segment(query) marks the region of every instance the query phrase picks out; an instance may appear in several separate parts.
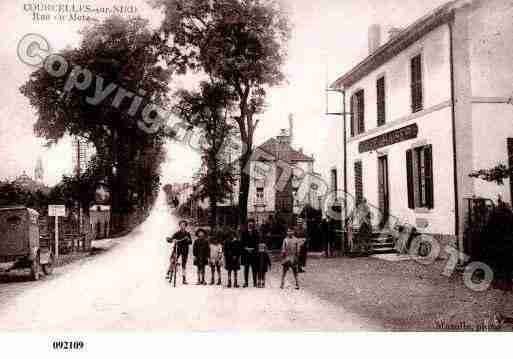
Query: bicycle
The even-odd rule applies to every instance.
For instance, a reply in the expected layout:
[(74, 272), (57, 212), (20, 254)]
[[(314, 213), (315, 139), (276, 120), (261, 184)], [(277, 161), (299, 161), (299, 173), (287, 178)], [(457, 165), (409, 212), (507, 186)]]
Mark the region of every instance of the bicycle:
[(178, 250), (177, 252), (178, 243), (187, 239), (174, 240), (174, 239), (170, 237), (167, 237), (167, 242), (170, 243), (175, 242), (173, 248), (171, 255), (170, 262), (170, 269), (168, 270), (169, 276), (169, 283), (173, 282), (173, 287), (176, 287), (176, 276), (178, 264)]

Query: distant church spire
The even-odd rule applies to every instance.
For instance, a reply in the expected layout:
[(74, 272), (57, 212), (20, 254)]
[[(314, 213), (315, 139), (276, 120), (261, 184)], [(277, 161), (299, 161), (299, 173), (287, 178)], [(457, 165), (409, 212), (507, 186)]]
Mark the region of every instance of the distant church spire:
[(36, 165), (34, 172), (34, 179), (38, 182), (43, 182), (44, 172), (42, 161), (41, 157), (38, 157)]

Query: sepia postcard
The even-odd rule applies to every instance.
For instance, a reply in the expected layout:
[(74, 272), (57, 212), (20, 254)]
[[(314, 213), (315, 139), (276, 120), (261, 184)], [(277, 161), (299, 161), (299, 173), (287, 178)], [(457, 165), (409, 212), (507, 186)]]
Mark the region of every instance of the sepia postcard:
[[(211, 356), (213, 348), (239, 344), (228, 355), (246, 352), (253, 342), (250, 335), (291, 335), (289, 351), (286, 337), (263, 337), (255, 341), (273, 343), (273, 355), (331, 355), (336, 346), (374, 350), (377, 356), (397, 334), (383, 336), (377, 345), (358, 335), (395, 332), (512, 332), (513, 320), (513, 0), (47, 0), (0, 0), (0, 82), (0, 346), (18, 347), (25, 336), (43, 334), (42, 348), (49, 352), (85, 352), (101, 345), (102, 334), (119, 333), (125, 350), (174, 332), (173, 345), (181, 341)], [(321, 352), (301, 350), (309, 342)], [(195, 334), (209, 332), (205, 345)], [(248, 343), (235, 343), (240, 332)], [(461, 354), (459, 346), (447, 344)]]

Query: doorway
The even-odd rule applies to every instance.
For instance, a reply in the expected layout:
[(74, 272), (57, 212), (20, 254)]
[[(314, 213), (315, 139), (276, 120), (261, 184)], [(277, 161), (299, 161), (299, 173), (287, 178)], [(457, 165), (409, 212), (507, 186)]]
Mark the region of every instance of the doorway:
[(388, 220), (390, 212), (389, 191), (389, 184), (388, 163), (388, 159), (386, 154), (382, 156), (378, 157), (378, 184), (379, 204), (379, 208), (382, 215), (380, 222), (380, 228), (384, 227)]

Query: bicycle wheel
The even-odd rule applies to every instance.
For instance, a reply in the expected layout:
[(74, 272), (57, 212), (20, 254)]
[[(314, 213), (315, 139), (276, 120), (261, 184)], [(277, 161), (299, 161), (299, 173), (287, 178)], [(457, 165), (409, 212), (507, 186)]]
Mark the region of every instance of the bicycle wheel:
[(178, 259), (175, 253), (174, 267), (173, 274), (173, 287), (176, 287), (176, 281), (177, 265), (177, 259)]

